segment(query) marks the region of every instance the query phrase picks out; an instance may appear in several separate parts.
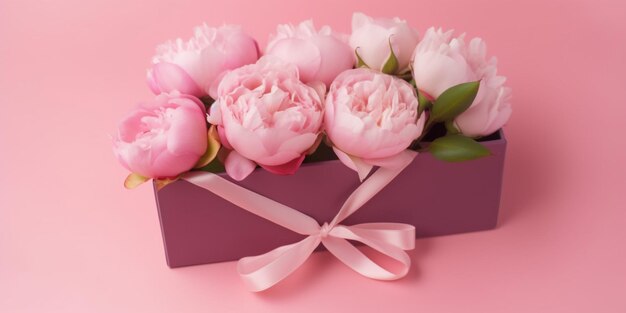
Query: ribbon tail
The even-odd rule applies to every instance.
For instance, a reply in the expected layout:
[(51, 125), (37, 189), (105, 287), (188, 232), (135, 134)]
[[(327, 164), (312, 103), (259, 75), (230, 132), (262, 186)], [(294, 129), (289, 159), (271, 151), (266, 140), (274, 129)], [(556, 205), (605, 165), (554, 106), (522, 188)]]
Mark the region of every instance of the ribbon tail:
[(360, 208), (385, 187), (412, 162), (417, 155), (417, 152), (410, 150), (405, 150), (383, 164), (390, 167), (381, 167), (366, 180), (350, 195), (341, 208), (338, 213), (330, 224), (331, 226), (335, 226)]
[(299, 242), (293, 244), (282, 246), (262, 255), (242, 258), (238, 261), (237, 268), (239, 274), (247, 288), (251, 291), (257, 292), (268, 289), (288, 276), (305, 262), (319, 244), (320, 242), (320, 237), (316, 235), (312, 235), (307, 237)]
[(206, 172), (191, 172), (184, 175), (183, 179), (199, 187), (207, 190), (241, 208), (251, 213), (259, 216), (283, 227), (303, 235), (310, 235), (319, 231), (319, 225), (316, 220), (311, 217), (285, 205), (263, 196), (231, 182), (215, 174)]

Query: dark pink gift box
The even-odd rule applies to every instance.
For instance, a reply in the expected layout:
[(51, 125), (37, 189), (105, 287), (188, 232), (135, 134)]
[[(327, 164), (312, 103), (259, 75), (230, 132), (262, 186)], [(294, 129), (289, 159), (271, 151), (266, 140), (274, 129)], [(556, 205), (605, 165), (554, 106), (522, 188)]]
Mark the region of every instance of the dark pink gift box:
[[(499, 209), (503, 166), (506, 146), (506, 141), (501, 131), (487, 138), (482, 142), (493, 154), (477, 160), (455, 163), (450, 163), (437, 160), (429, 153), (419, 154), (413, 162), (386, 187), (359, 210), (342, 223), (348, 225), (369, 222), (389, 222), (408, 223), (416, 226), (416, 237), (424, 237), (485, 230), (495, 228)], [(183, 180), (179, 180), (155, 192), (167, 262), (170, 267), (176, 267), (235, 260), (247, 256), (259, 255), (283, 245), (299, 241), (304, 237), (246, 211), (201, 188)], [(277, 176), (259, 168), (247, 178), (237, 184), (298, 210), (314, 218), (321, 224), (331, 221), (343, 203), (359, 184), (358, 175), (333, 157), (332, 150), (326, 149), (321, 160), (304, 163), (294, 176)], [(231, 179), (224, 173), (219, 173), (223, 178)]]

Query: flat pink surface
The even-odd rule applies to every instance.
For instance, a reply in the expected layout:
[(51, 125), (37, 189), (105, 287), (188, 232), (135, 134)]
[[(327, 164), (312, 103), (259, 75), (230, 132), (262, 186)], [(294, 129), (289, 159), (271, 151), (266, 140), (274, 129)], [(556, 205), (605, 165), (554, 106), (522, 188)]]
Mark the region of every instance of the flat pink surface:
[[(3, 0), (0, 9), (0, 312), (341, 312), (626, 312), (626, 123), (625, 79), (626, 67), (626, 8), (623, 1), (383, 1), (367, 4), (363, 1), (306, 1), (117, 1), (49, 1)], [(432, 24), (455, 28), (486, 39), (491, 54), (499, 56), (501, 73), (507, 76), (514, 91), (514, 115), (506, 130), (510, 144), (506, 164), (500, 227), (493, 231), (419, 240), (412, 254), (414, 266), (408, 277), (394, 283), (373, 281), (359, 276), (326, 253), (316, 253), (301, 270), (277, 287), (260, 295), (246, 292), (237, 276), (234, 262), (170, 270), (166, 267), (154, 199), (149, 184), (131, 192), (122, 188), (125, 173), (112, 156), (109, 136), (119, 119), (136, 101), (151, 97), (143, 78), (155, 45), (165, 39), (188, 35), (195, 24), (240, 23), (263, 44), (278, 22), (296, 22), (309, 17), (347, 32), (353, 10), (384, 16), (402, 15), (422, 32)]]

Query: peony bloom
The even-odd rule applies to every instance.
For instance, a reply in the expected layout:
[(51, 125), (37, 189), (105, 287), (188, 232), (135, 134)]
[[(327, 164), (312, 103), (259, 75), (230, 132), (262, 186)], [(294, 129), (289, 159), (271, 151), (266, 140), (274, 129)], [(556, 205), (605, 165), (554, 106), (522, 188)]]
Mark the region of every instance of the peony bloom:
[(266, 50), (266, 55), (272, 55), (286, 62), (295, 64), (298, 68), (301, 81), (305, 83), (320, 81), (328, 86), (338, 74), (345, 70), (353, 68), (355, 61), (354, 52), (341, 35), (335, 33), (327, 26), (322, 27), (319, 31), (316, 30), (312, 21), (308, 20), (301, 23), (297, 26), (289, 25), (279, 25), (277, 28), (277, 33), (271, 38)]
[(394, 73), (404, 73), (408, 70), (412, 54), (418, 42), (418, 33), (407, 24), (407, 22), (398, 18), (388, 19), (374, 19), (362, 13), (354, 13), (352, 20), (352, 33), (349, 40), (350, 45), (354, 51), (355, 49), (361, 58), (369, 68), (381, 71), (386, 62), (391, 56), (391, 48), (398, 61), (398, 67)]
[(212, 106), (210, 115), (208, 119), (210, 123), (218, 125), (218, 132), (224, 147), (231, 150), (225, 160), (226, 171), (233, 179), (242, 180), (253, 171), (257, 164), (271, 172), (279, 174), (293, 174), (299, 167), (308, 151), (315, 145), (320, 134), (323, 117), (323, 85), (319, 91), (299, 81), (297, 66), (271, 57), (263, 57), (255, 64), (245, 66), (230, 72), (224, 77), (218, 88), (218, 97), (216, 103)]
[(251, 37), (242, 31), (241, 27), (228, 25), (213, 29), (205, 24), (195, 28), (193, 38), (186, 42), (179, 38), (174, 41), (169, 41), (157, 47), (157, 54), (153, 59), (153, 66), (148, 70), (147, 77), (148, 83), (152, 91), (156, 94), (175, 90), (198, 97), (209, 95), (214, 98), (217, 85), (224, 72), (248, 64), (254, 63), (258, 58), (258, 49), (256, 41)]
[(339, 159), (347, 166), (359, 173), (359, 177), (363, 180), (371, 170), (373, 166), (383, 164), (390, 161), (401, 152), (408, 148), (413, 141), (421, 134), (424, 126), (424, 115), (418, 118), (418, 103), (414, 89), (410, 84), (398, 78), (368, 69), (361, 68), (346, 71), (339, 75), (331, 86), (325, 102), (325, 130)]
[(191, 169), (205, 152), (207, 148), (207, 131), (204, 106), (196, 97), (174, 93), (158, 95), (153, 101), (141, 104), (123, 119), (119, 125), (117, 134), (114, 138), (114, 153), (121, 164), (130, 171), (147, 178), (172, 178)]
[(504, 86), (505, 78), (497, 75), (497, 63), (495, 58), (486, 59), (486, 44), (479, 38), (473, 38), (467, 46), (464, 41), (464, 35), (454, 38), (452, 37), (453, 31), (444, 32), (440, 29), (430, 28), (415, 50), (413, 65), (413, 75), (418, 89), (431, 98), (436, 98), (448, 88), (463, 83), (480, 80), (480, 85), (478, 93), (470, 108), (456, 118), (455, 125), (463, 134), (473, 137), (489, 135), (504, 125), (511, 114), (510, 97), (511, 90)]

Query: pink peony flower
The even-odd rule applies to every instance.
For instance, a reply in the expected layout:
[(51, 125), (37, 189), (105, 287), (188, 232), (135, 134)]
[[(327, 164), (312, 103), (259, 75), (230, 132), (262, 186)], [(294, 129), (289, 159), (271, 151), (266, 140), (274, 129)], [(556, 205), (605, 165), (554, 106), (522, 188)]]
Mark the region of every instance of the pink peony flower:
[(174, 41), (169, 41), (157, 47), (157, 54), (153, 59), (154, 64), (147, 74), (148, 83), (152, 91), (156, 94), (175, 90), (198, 97), (209, 95), (214, 98), (217, 85), (221, 76), (228, 70), (234, 69), (244, 65), (254, 63), (258, 58), (258, 47), (254, 39), (242, 31), (239, 26), (226, 25), (218, 28), (211, 28), (205, 24), (195, 28), (193, 38), (186, 42), (179, 38)]
[(207, 148), (207, 131), (204, 106), (196, 97), (174, 93), (158, 95), (152, 102), (142, 103), (122, 120), (118, 127), (118, 131), (114, 139), (114, 153), (121, 164), (130, 171), (148, 178), (172, 178), (191, 169), (205, 152)]
[(398, 67), (395, 73), (402, 73), (408, 71), (408, 67), (414, 50), (418, 42), (418, 33), (407, 24), (407, 22), (398, 18), (388, 19), (374, 19), (362, 13), (353, 13), (352, 24), (352, 33), (349, 40), (350, 45), (352, 49), (357, 51), (362, 60), (372, 69), (380, 71), (391, 56), (390, 42), (398, 62)]
[(497, 61), (493, 57), (487, 60), (486, 55), (486, 44), (479, 38), (473, 38), (467, 46), (464, 41), (464, 35), (454, 38), (452, 37), (453, 31), (444, 32), (440, 29), (430, 28), (416, 48), (413, 63), (413, 75), (418, 89), (431, 98), (436, 98), (448, 88), (463, 83), (481, 80), (478, 93), (470, 108), (456, 118), (455, 125), (464, 135), (475, 137), (489, 135), (504, 125), (510, 116), (511, 112), (510, 99), (510, 89), (504, 86), (505, 78), (497, 75)]
[(300, 166), (308, 150), (314, 146), (321, 131), (323, 116), (323, 86), (319, 86), (321, 93), (299, 80), (296, 66), (271, 57), (263, 57), (255, 64), (245, 66), (230, 72), (224, 77), (218, 88), (218, 99), (211, 109), (211, 113), (208, 119), (210, 123), (219, 125), (218, 130), (222, 143), (228, 149), (232, 149), (225, 160), (226, 171), (233, 179), (242, 180), (253, 171), (257, 164), (271, 172), (279, 174), (293, 174)]
[(418, 117), (418, 103), (414, 89), (410, 84), (398, 78), (368, 69), (361, 68), (346, 71), (339, 75), (331, 85), (325, 103), (325, 129), (328, 136), (338, 157), (345, 165), (358, 172), (361, 180), (365, 178), (374, 165), (381, 165), (391, 161), (397, 155), (409, 147), (412, 142), (421, 134), (424, 126), (424, 116)]
[(289, 25), (279, 25), (277, 28), (277, 33), (271, 38), (266, 50), (266, 55), (272, 55), (286, 62), (295, 64), (298, 68), (301, 81), (305, 83), (320, 81), (328, 86), (339, 73), (345, 70), (353, 68), (355, 61), (354, 52), (346, 42), (345, 37), (335, 33), (327, 26), (323, 27), (317, 32), (312, 21), (308, 20), (301, 23), (297, 26)]

